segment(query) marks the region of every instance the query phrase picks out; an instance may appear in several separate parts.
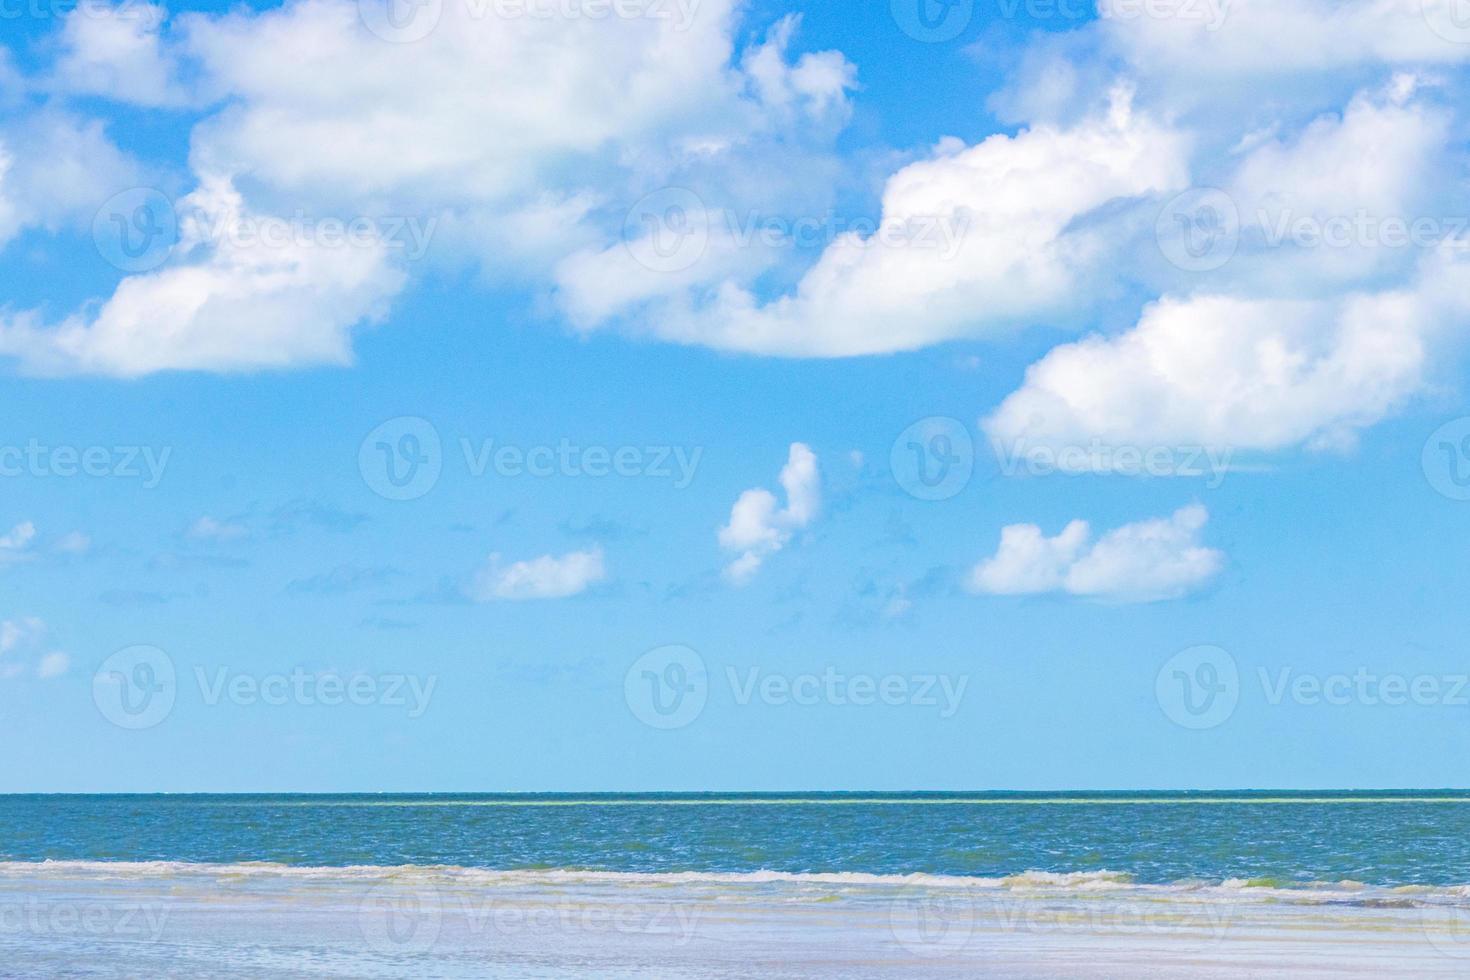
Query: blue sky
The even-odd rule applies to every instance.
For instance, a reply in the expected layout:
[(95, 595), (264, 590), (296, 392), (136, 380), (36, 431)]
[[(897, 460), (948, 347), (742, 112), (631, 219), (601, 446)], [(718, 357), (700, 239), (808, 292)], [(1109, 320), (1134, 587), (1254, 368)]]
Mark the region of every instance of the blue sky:
[[(373, 1), (319, 0), (255, 7), (15, 6), (0, 57), (0, 719), (16, 747), (0, 776), (5, 791), (1439, 787), (1470, 783), (1464, 547), (1470, 522), (1464, 356), (1468, 31), (1435, 1), (1332, 6), (1303, 0), (1106, 6), (1103, 14), (1037, 3), (925, 7), (935, 39), (906, 4), (660, 4), (596, 21), (560, 3), (534, 19), (449, 0), (391, 38)], [(167, 229), (129, 257), (116, 229)]]

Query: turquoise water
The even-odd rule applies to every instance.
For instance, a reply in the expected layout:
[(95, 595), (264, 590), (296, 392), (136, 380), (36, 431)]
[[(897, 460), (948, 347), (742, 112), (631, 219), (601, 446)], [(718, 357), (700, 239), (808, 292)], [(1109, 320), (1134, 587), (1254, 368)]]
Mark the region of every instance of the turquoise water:
[(1353, 880), (1381, 886), (1470, 884), (1470, 791), (1439, 792), (1063, 793), (648, 795), (113, 795), (99, 796), (19, 795), (0, 797), (0, 861), (159, 861), (217, 863), (263, 862), (305, 866), (444, 865), (506, 870), (551, 868), (630, 872), (748, 872), (926, 874), (995, 877), (1030, 871), (1125, 873), (1141, 883), (1257, 879), (1282, 883)]

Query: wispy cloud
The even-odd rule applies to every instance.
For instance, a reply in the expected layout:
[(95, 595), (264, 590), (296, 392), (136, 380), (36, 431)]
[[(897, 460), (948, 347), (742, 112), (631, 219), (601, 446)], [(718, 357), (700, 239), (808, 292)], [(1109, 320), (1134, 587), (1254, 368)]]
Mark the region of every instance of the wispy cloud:
[(505, 565), (499, 554), (492, 554), (476, 575), (468, 590), (470, 597), (477, 601), (547, 599), (568, 597), (582, 593), (591, 585), (607, 578), (602, 548), (595, 547), (587, 550), (572, 552), (560, 556), (546, 555)]

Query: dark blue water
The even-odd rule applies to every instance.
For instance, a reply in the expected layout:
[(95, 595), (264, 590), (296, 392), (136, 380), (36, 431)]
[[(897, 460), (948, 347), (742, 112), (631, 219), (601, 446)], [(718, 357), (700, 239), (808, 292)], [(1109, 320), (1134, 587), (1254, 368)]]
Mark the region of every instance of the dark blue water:
[(0, 796), (0, 860), (93, 860), (220, 862), (264, 861), (298, 865), (455, 865), (498, 869), (565, 868), (639, 872), (718, 871), (860, 872), (1003, 876), (1030, 870), (1066, 872), (1104, 870), (1132, 873), (1141, 882), (1239, 878), (1289, 882), (1355, 880), (1377, 885), (1470, 883), (1470, 792), (1406, 793), (1054, 793), (568, 796), (428, 795), (212, 795)]

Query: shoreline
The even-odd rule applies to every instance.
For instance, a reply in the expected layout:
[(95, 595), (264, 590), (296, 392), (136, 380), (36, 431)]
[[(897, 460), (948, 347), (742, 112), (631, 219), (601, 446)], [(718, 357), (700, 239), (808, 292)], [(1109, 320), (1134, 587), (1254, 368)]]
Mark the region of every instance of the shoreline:
[(21, 971), (41, 975), (87, 968), (90, 975), (510, 977), (532, 976), (811, 977), (974, 975), (1017, 977), (1364, 975), (1461, 976), (1470, 966), (1470, 888), (1380, 887), (1350, 883), (1295, 889), (1224, 883), (1141, 885), (1113, 873), (1033, 873), (974, 881), (910, 875), (649, 874), (402, 867), (304, 868), (281, 865), (186, 865), (176, 862), (0, 862), (0, 950)]

